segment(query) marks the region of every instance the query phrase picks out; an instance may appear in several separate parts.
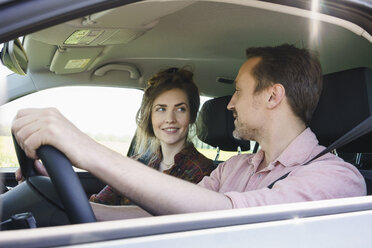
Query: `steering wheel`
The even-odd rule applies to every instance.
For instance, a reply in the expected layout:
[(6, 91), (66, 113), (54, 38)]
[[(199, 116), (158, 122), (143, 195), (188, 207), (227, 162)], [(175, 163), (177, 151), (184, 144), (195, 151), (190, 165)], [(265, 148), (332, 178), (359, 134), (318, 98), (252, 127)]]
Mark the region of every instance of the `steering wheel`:
[[(37, 153), (48, 173), (58, 195), (65, 209), (67, 216), (72, 224), (96, 222), (96, 219), (82, 186), (75, 172), (74, 171), (70, 162), (65, 155), (55, 148), (51, 146), (46, 145), (40, 147), (37, 151)], [(37, 175), (37, 173), (34, 168), (34, 160), (27, 157), (25, 153), (21, 148), (13, 136), (14, 145), (23, 176), (26, 180), (30, 177)]]

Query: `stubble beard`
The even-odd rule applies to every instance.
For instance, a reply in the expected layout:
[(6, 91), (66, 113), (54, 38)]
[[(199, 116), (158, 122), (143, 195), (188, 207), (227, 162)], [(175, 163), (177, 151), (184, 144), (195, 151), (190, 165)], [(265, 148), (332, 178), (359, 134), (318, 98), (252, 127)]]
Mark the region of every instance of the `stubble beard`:
[(238, 119), (234, 122), (235, 128), (233, 132), (233, 136), (235, 139), (244, 140), (256, 140), (257, 137), (259, 132), (258, 129), (254, 128), (250, 128), (243, 124), (239, 123)]

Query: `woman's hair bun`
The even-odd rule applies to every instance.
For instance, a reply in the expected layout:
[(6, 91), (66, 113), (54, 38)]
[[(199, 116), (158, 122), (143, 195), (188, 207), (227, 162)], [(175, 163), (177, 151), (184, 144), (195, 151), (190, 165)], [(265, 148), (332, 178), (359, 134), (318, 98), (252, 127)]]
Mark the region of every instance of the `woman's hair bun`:
[(165, 70), (161, 71), (148, 80), (148, 85), (149, 87), (158, 85), (168, 81), (172, 81), (180, 79), (183, 81), (188, 82), (192, 82), (193, 78), (193, 73), (190, 71), (184, 68), (183, 68), (172, 67)]

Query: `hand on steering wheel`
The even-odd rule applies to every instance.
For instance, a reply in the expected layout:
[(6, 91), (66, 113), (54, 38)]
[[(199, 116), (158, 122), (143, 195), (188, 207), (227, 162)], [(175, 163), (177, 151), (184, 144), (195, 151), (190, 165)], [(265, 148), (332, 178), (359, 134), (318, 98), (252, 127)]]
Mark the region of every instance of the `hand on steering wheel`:
[[(63, 153), (51, 146), (42, 146), (36, 151), (42, 161), (48, 173), (60, 199), (72, 224), (94, 222), (96, 221), (96, 219), (84, 191), (78, 178), (72, 167), (70, 162)], [(22, 174), (26, 180), (30, 177), (37, 175), (34, 166), (34, 160), (27, 157), (23, 150), (22, 150), (13, 135), (13, 139), (18, 159), (22, 172)]]

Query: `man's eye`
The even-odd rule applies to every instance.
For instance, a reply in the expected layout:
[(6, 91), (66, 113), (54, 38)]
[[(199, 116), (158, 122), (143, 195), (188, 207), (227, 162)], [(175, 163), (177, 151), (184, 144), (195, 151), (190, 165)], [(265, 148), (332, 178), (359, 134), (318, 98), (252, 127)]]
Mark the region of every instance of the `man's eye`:
[(184, 107), (181, 107), (177, 108), (177, 111), (181, 112), (185, 112), (186, 110), (186, 108)]

